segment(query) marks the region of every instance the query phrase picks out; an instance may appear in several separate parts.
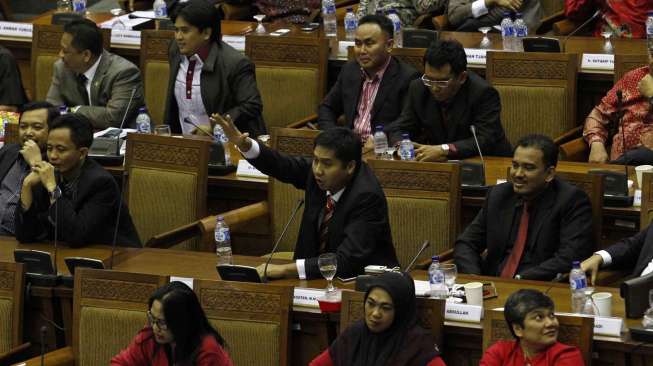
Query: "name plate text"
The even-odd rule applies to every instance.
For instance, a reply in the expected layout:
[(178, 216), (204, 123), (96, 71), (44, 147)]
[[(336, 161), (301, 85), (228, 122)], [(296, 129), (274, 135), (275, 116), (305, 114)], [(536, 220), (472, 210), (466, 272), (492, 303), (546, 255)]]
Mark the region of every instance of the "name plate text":
[(482, 306), (463, 304), (458, 304), (447, 302), (445, 309), (445, 320), (480, 323), (483, 310)]

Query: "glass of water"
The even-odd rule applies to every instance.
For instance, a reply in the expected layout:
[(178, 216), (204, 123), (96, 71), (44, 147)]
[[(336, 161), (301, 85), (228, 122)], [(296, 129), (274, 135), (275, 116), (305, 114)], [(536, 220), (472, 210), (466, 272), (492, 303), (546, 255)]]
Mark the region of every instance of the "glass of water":
[(445, 277), (445, 284), (447, 287), (450, 295), (452, 291), (457, 277), (457, 266), (452, 263), (440, 263), (440, 270), (442, 270)]
[(171, 136), (171, 130), (169, 125), (159, 125), (155, 127), (154, 132), (156, 135), (167, 136)]
[(337, 257), (335, 253), (327, 253), (321, 254), (318, 258), (318, 263), (319, 269), (323, 277), (327, 280), (328, 284), (326, 290), (327, 294), (334, 292), (336, 289), (333, 284), (333, 279), (336, 273), (337, 269)]

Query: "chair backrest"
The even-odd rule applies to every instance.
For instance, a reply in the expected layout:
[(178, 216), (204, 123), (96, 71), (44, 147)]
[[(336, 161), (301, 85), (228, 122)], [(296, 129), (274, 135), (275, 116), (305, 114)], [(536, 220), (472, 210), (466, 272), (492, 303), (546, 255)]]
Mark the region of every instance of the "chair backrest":
[(459, 229), (461, 196), (460, 189), (460, 169), (458, 164), (440, 163), (418, 163), (394, 160), (390, 161), (369, 159), (367, 162), (374, 171), (387, 197), (390, 222), (395, 250), (402, 268), (408, 265), (419, 249), (424, 240), (429, 240), (431, 245), (421, 256), (419, 262), (426, 260), (432, 256), (452, 248)]
[(284, 127), (308, 116), (314, 114), (326, 91), (326, 76), (328, 56), (328, 42), (326, 38), (310, 37), (276, 37), (253, 35), (247, 35), (246, 40), (246, 54), (256, 66), (256, 72), (257, 84), (264, 104), (263, 117), (268, 129), (275, 127)]
[(604, 183), (601, 175), (597, 174), (592, 174), (573, 172), (558, 171), (556, 171), (556, 176), (574, 185), (586, 193), (590, 200), (592, 207), (592, 229), (594, 244), (594, 249), (598, 250), (602, 248), (601, 243), (603, 209), (603, 203)]
[(143, 30), (141, 34), (140, 63), (140, 69), (143, 75), (145, 101), (152, 120), (156, 125), (164, 123), (165, 104), (166, 102), (170, 67), (168, 63), (168, 50), (170, 45), (174, 40), (174, 32), (165, 30)]
[(168, 276), (163, 276), (120, 272), (105, 270), (78, 269), (75, 274), (73, 305), (73, 349), (77, 365), (99, 366), (109, 364), (111, 358), (121, 350), (127, 347), (132, 339), (147, 322), (148, 300), (154, 291), (168, 282)]
[(541, 1), (540, 3), (542, 7), (543, 13), (543, 18), (545, 18), (551, 16), (560, 11), (564, 10), (565, 6), (565, 1), (563, 0), (547, 0), (545, 1)]
[[(45, 100), (52, 80), (53, 70), (53, 65), (59, 58), (59, 54), (61, 47), (60, 42), (63, 31), (63, 26), (57, 25), (42, 25), (34, 24), (32, 36), (31, 61), (32, 79), (32, 90), (33, 100)], [(102, 29), (103, 41), (103, 47), (107, 50), (110, 46), (110, 29)]]
[[(442, 351), (443, 343), (445, 301), (431, 298), (425, 298), (417, 297), (417, 310), (418, 324), (425, 329), (430, 331), (433, 336), (436, 343)], [(340, 332), (342, 333), (349, 326), (356, 321), (364, 319), (364, 292), (346, 290), (342, 292), (342, 305), (340, 315)]]
[[(206, 216), (207, 177), (210, 143), (209, 139), (193, 138), (179, 138), (146, 134), (129, 134), (127, 138), (127, 148), (125, 158), (125, 169), (128, 181), (125, 193), (125, 199), (140, 237), (146, 243), (153, 236), (187, 224)], [(176, 249), (199, 249), (201, 241), (198, 237), (177, 245)]]
[(264, 284), (257, 284), (223, 281), (195, 280), (194, 289), (205, 312), (210, 322), (226, 340), (227, 349), (235, 365), (246, 366), (289, 365), (290, 336), (289, 321), (292, 303), (293, 288), (289, 286), (272, 286)]
[(501, 121), (509, 141), (514, 143), (521, 137), (530, 133), (539, 133), (554, 138), (576, 126), (576, 86), (578, 58), (576, 54), (548, 53), (487, 52), (486, 78), (496, 88), (500, 95), (502, 107), (501, 112)]
[[(426, 49), (424, 48), (393, 48), (391, 51), (391, 55), (395, 57), (401, 61), (412, 66), (421, 73), (425, 72), (424, 71), (424, 63), (423, 59)], [(348, 60), (352, 60), (355, 59), (354, 51), (353, 51), (355, 47), (351, 46), (347, 48), (348, 54)]]
[[(593, 338), (594, 318), (589, 317), (566, 315), (556, 315), (559, 323), (558, 341), (565, 344), (578, 347), (582, 354), (586, 365), (591, 365), (591, 359)], [(483, 353), (496, 342), (502, 340), (512, 340), (514, 339), (505, 320), (502, 310), (493, 310), (487, 309), (484, 314), (483, 325)]]
[(615, 63), (614, 68), (614, 82), (615, 84), (628, 72), (641, 67), (648, 65), (648, 56), (644, 54), (631, 55), (627, 54), (617, 54), (614, 59)]
[[(293, 185), (284, 183), (270, 177), (268, 185), (268, 197), (273, 243), (277, 240), (289, 218), (296, 204), (297, 200), (304, 197), (304, 191), (296, 188)], [(313, 146), (314, 140), (320, 131), (304, 129), (277, 128), (272, 130), (271, 137), (271, 144), (272, 148), (280, 152), (295, 156), (308, 157), (312, 158), (313, 154)], [(302, 207), (289, 227), (282, 241), (279, 246), (279, 251), (294, 251), (303, 212), (303, 207)]]
[(8, 352), (13, 348), (22, 344), (22, 327), (24, 288), (24, 265), (21, 263), (0, 262), (0, 354)]
[(19, 124), (17, 123), (6, 123), (4, 127), (4, 142), (5, 144), (9, 144), (20, 143), (19, 132)]
[(640, 216), (640, 230), (644, 230), (648, 227), (651, 222), (653, 218), (653, 174), (649, 173), (643, 173), (642, 176), (641, 199)]

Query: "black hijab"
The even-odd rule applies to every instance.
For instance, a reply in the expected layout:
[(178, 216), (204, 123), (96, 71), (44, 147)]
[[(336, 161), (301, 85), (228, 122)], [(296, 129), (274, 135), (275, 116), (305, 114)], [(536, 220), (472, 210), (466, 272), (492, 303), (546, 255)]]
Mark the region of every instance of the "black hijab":
[(365, 303), (370, 292), (375, 288), (380, 288), (388, 292), (392, 299), (395, 311), (395, 317), (391, 326), (386, 330), (380, 333), (374, 333), (369, 330), (364, 319), (354, 323), (343, 332), (334, 342), (329, 349), (329, 353), (335, 366), (424, 366), (439, 354), (437, 347), (431, 334), (417, 324), (416, 301), (414, 283), (410, 275), (394, 272), (386, 272), (376, 278), (365, 294)]

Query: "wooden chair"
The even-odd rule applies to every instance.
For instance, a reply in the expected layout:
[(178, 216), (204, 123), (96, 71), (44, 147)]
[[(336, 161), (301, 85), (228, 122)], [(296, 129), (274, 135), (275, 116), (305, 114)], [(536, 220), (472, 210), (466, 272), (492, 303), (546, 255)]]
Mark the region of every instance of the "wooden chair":
[(592, 208), (592, 233), (594, 244), (594, 251), (603, 249), (602, 240), (602, 229), (603, 203), (604, 183), (601, 175), (597, 174), (592, 174), (573, 172), (558, 171), (556, 171), (556, 176), (576, 186), (587, 194), (590, 200)]
[(9, 364), (11, 359), (25, 351), (29, 344), (23, 344), (22, 329), (23, 331), (24, 283), (24, 265), (21, 263), (0, 262), (0, 364)]
[(288, 126), (292, 123), (315, 113), (317, 107), (324, 97), (326, 89), (326, 76), (329, 46), (326, 38), (308, 37), (276, 37), (253, 35), (247, 35), (245, 54), (256, 64), (256, 74), (257, 82), (264, 106), (263, 117), (268, 128)]
[[(32, 90), (33, 100), (45, 100), (52, 81), (53, 69), (54, 63), (60, 58), (59, 53), (61, 49), (60, 41), (63, 33), (63, 27), (58, 25), (42, 25), (34, 24), (33, 28), (31, 52)], [(110, 29), (102, 29), (103, 41), (103, 45), (106, 50), (110, 47)]]
[[(592, 353), (594, 318), (590, 317), (563, 315), (556, 315), (559, 323), (558, 341), (565, 344), (578, 347), (582, 354), (586, 365), (591, 365)], [(487, 309), (484, 314), (483, 325), (483, 353), (496, 342), (503, 340), (514, 340), (506, 321), (502, 310), (493, 310)]]
[[(129, 345), (131, 341), (147, 322), (148, 299), (155, 290), (169, 282), (169, 278), (165, 276), (120, 272), (105, 270), (78, 269), (75, 274), (75, 280), (73, 293), (73, 345), (45, 354), (45, 365), (80, 365), (97, 366), (109, 364), (111, 358)], [(26, 362), (30, 365), (39, 365), (40, 356)]]
[[(207, 178), (210, 143), (209, 139), (193, 138), (181, 138), (143, 134), (129, 134), (127, 138), (127, 148), (125, 158), (125, 169), (127, 182), (125, 198), (141, 240), (148, 246), (148, 239), (177, 227), (193, 222), (206, 215)], [(177, 249), (201, 249), (197, 239), (180, 244)]]
[[(441, 300), (417, 297), (417, 308), (418, 324), (431, 332), (437, 345), (442, 348), (443, 343), (445, 302)], [(345, 290), (342, 293), (342, 307), (340, 313), (340, 334), (354, 322), (364, 319), (364, 293), (355, 291)]]
[(385, 193), (388, 203), (388, 210), (394, 246), (401, 268), (407, 266), (419, 249), (424, 240), (430, 240), (431, 246), (420, 257), (417, 263), (430, 263), (431, 256), (453, 249), (460, 224), (461, 193), (460, 188), (460, 168), (458, 164), (435, 163), (420, 163), (390, 160), (375, 160), (371, 159), (366, 162), (374, 171)]
[(554, 138), (576, 126), (576, 87), (578, 56), (573, 54), (496, 52), (488, 52), (486, 78), (498, 91), (502, 100), (501, 121), (509, 141), (514, 143), (521, 137), (530, 133), (540, 133)]
[(209, 320), (225, 339), (231, 357), (236, 365), (264, 366), (269, 365), (289, 365), (290, 335), (290, 325), (289, 321), (292, 304), (293, 288), (289, 286), (272, 286), (264, 284), (257, 284), (221, 281), (195, 280), (194, 289)]
[(8, 0), (0, 0), (0, 11), (2, 14), (5, 21), (14, 21), (14, 14), (11, 5)]
[(4, 143), (7, 144), (15, 144), (20, 143), (19, 132), (19, 125), (16, 123), (7, 123), (6, 125), (5, 123), (4, 139)]
[(168, 50), (170, 45), (174, 40), (174, 32), (161, 30), (142, 30), (141, 35), (140, 62), (140, 69), (143, 76), (145, 102), (148, 107), (148, 111), (154, 123), (158, 125), (164, 123), (164, 116), (166, 104), (170, 67), (168, 63)]

